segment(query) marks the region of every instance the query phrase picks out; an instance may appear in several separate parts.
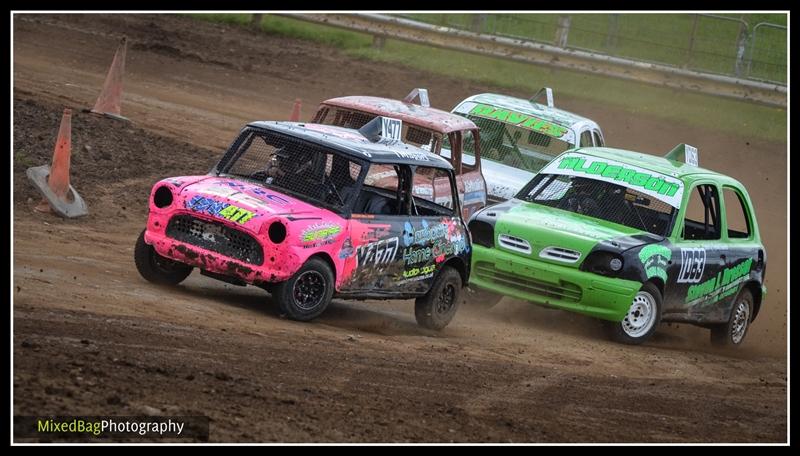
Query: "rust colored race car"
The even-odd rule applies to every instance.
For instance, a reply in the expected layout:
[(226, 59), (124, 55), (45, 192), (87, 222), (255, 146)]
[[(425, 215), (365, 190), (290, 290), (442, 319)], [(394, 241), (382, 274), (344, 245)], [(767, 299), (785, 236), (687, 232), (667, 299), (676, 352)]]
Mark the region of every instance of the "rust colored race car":
[[(402, 120), (402, 141), (441, 156), (449, 161), (455, 171), (463, 217), (466, 219), (487, 204), (486, 183), (482, 174), (481, 166), (479, 129), (472, 120), (449, 112), (430, 107), (427, 89), (415, 89), (402, 100), (367, 96), (350, 96), (334, 98), (322, 102), (313, 119), (313, 123), (323, 124), (358, 129), (378, 115)], [(448, 204), (449, 195), (442, 195), (441, 200), (436, 199), (437, 203)], [(419, 104), (414, 103), (414, 99), (419, 99)]]

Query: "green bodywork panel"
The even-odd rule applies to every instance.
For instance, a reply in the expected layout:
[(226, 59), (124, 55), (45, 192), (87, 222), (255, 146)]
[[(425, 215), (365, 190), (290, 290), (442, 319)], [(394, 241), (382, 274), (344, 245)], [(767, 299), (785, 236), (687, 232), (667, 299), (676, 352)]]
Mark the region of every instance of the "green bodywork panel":
[[(524, 238), (531, 244), (532, 251), (531, 256), (538, 256), (541, 249), (554, 245), (578, 251), (584, 256), (600, 241), (641, 233), (639, 230), (574, 213), (534, 203), (525, 202), (514, 207), (500, 216), (495, 226), (495, 237), (501, 234), (507, 234)], [(577, 269), (577, 263), (570, 266)]]
[[(636, 293), (641, 287), (641, 282), (606, 277), (565, 266), (546, 263), (533, 258), (524, 258), (502, 250), (475, 245), (472, 254), (473, 271), (470, 278), (470, 284), (501, 294), (561, 309), (580, 313), (594, 317), (618, 322), (624, 318)], [(544, 298), (541, 294), (524, 291), (527, 281), (531, 288), (553, 287), (557, 289), (569, 288), (580, 294), (580, 300), (567, 300), (556, 297)], [(483, 273), (488, 269), (492, 270), (490, 274)]]

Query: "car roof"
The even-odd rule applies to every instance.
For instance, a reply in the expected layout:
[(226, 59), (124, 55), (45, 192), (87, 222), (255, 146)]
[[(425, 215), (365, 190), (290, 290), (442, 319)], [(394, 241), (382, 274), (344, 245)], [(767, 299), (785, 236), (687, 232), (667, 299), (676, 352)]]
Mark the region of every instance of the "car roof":
[(585, 123), (595, 127), (599, 128), (598, 124), (594, 121), (590, 119), (565, 110), (543, 104), (532, 102), (526, 99), (491, 93), (483, 93), (474, 95), (466, 99), (461, 103), (470, 101), (516, 111), (523, 114), (547, 120), (561, 126), (574, 129), (578, 124)]
[(452, 132), (478, 128), (471, 120), (455, 114), (435, 108), (404, 102), (400, 100), (369, 96), (344, 96), (323, 101), (322, 104), (361, 111), (383, 116), (397, 118), (408, 124), (421, 127), (444, 134)]
[(381, 164), (401, 164), (432, 167), (453, 170), (452, 166), (447, 160), (440, 156), (420, 148), (399, 141), (391, 142), (371, 142), (357, 130), (327, 125), (307, 123), (268, 121), (249, 122), (248, 127), (277, 132), (329, 147), (362, 161)]
[(690, 181), (705, 177), (714, 179), (730, 181), (738, 183), (735, 179), (720, 173), (696, 166), (658, 156), (632, 151), (606, 147), (587, 147), (570, 150), (566, 152), (576, 152), (599, 158), (604, 158), (618, 161), (627, 164), (644, 168), (664, 174), (669, 175), (684, 181)]

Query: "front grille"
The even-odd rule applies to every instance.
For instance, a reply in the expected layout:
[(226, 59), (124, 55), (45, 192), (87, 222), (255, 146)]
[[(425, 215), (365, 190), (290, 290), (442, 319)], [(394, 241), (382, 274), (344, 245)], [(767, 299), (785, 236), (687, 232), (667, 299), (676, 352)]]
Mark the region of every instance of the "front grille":
[(568, 263), (574, 263), (578, 261), (581, 256), (580, 252), (563, 248), (550, 246), (542, 250), (539, 255), (541, 258)]
[(531, 246), (527, 240), (505, 234), (498, 235), (498, 241), (501, 246), (507, 249), (526, 254), (531, 254)]
[(263, 249), (256, 239), (246, 233), (229, 227), (221, 223), (202, 220), (188, 215), (178, 215), (171, 218), (166, 231), (167, 236), (179, 241), (200, 247), (250, 264), (259, 265), (263, 263)]
[(545, 298), (549, 298), (571, 302), (579, 302), (582, 297), (582, 289), (577, 285), (569, 282), (561, 281), (557, 284), (546, 282), (529, 277), (521, 276), (496, 269), (492, 263), (486, 262), (477, 262), (475, 266), (474, 272), (480, 278), (496, 284), (505, 287), (536, 295)]

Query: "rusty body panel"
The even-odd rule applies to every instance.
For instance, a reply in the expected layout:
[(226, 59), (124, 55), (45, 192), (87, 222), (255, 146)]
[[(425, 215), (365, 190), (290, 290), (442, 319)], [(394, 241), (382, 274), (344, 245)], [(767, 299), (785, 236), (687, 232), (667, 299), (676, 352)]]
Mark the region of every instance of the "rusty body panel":
[(326, 105), (366, 112), (378, 115), (390, 115), (401, 120), (406, 123), (425, 128), (439, 133), (446, 134), (457, 131), (477, 129), (476, 125), (470, 120), (446, 111), (392, 99), (368, 96), (348, 96), (329, 99), (322, 103)]

